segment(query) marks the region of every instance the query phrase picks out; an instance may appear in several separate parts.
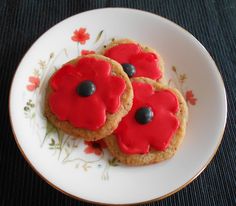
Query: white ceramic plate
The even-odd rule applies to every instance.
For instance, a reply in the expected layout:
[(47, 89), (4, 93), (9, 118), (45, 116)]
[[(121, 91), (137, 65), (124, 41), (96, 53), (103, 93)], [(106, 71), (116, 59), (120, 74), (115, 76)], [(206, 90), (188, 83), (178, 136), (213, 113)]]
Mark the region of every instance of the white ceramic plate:
[[(31, 166), (51, 185), (63, 192), (77, 198), (99, 203), (116, 204), (127, 204), (144, 202), (165, 197), (181, 189), (193, 180), (207, 165), (215, 153), (221, 141), (226, 121), (227, 111), (226, 95), (222, 79), (214, 62), (206, 50), (192, 35), (172, 22), (154, 14), (136, 10), (117, 8), (109, 8), (85, 12), (71, 17), (59, 23), (44, 34), (36, 41), (23, 58), (16, 72), (12, 85), (10, 96), (10, 115), (16, 141), (22, 153)], [(83, 50), (96, 50), (108, 43), (113, 38), (124, 38), (124, 37), (133, 39), (157, 49), (165, 61), (166, 71), (165, 75), (170, 85), (179, 88), (187, 100), (189, 108), (189, 120), (186, 137), (180, 149), (172, 159), (161, 163), (142, 167), (130, 167), (121, 165), (109, 155), (106, 149), (93, 149), (91, 145), (87, 145), (81, 140), (74, 139), (56, 130), (44, 119), (42, 105), (45, 86), (49, 75), (65, 62), (75, 57)], [(75, 30), (85, 28), (90, 37), (82, 44), (71, 39)]]

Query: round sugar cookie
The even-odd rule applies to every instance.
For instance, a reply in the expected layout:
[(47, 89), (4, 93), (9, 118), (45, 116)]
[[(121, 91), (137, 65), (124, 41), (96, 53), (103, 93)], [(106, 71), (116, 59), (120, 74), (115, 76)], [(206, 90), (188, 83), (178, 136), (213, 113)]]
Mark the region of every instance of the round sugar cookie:
[(66, 133), (79, 138), (83, 138), (88, 141), (93, 141), (101, 139), (110, 134), (116, 129), (123, 116), (125, 116), (131, 108), (132, 104), (133, 94), (132, 86), (130, 80), (127, 75), (123, 70), (120, 64), (106, 57), (95, 54), (89, 54), (91, 55), (81, 56), (65, 64), (57, 71), (53, 74), (49, 81), (46, 93), (45, 104), (45, 115), (52, 124)]
[[(131, 78), (134, 94), (133, 106), (129, 113), (123, 118), (118, 127), (113, 134), (105, 138), (105, 141), (111, 154), (120, 162), (131, 166), (146, 165), (163, 161), (170, 158), (175, 154), (184, 138), (188, 116), (188, 109), (184, 98), (178, 90), (173, 88), (170, 88), (153, 80), (146, 78)], [(146, 112), (145, 115), (140, 117), (140, 105), (153, 111)]]

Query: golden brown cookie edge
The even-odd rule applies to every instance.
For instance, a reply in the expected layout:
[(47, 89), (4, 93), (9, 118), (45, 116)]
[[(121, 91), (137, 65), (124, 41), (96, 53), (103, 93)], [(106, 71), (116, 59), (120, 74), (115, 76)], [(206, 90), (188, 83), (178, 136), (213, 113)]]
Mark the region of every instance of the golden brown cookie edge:
[(155, 81), (148, 78), (138, 77), (136, 78), (132, 78), (131, 81), (137, 81), (150, 84), (157, 90), (167, 89), (175, 93), (179, 101), (179, 105), (180, 109), (178, 113), (177, 112), (177, 116), (180, 121), (180, 126), (176, 133), (172, 139), (168, 148), (164, 151), (157, 151), (153, 149), (147, 154), (131, 154), (133, 155), (123, 153), (120, 149), (117, 143), (117, 141), (115, 135), (113, 134), (109, 136), (104, 139), (107, 145), (110, 152), (116, 159), (122, 163), (133, 166), (138, 166), (151, 164), (160, 162), (166, 160), (170, 158), (175, 154), (182, 142), (184, 138), (186, 130), (186, 126), (188, 117), (188, 110), (186, 102), (184, 98), (178, 90), (173, 88), (168, 87)]
[(50, 86), (48, 85), (46, 93), (45, 104), (45, 115), (52, 124), (66, 133), (75, 137), (82, 138), (83, 138), (88, 141), (95, 141), (103, 138), (111, 134), (117, 127), (123, 116), (125, 116), (131, 108), (132, 107), (133, 93), (132, 86), (130, 80), (127, 75), (123, 70), (120, 64), (106, 57), (96, 54), (90, 54), (85, 56), (81, 56), (66, 63), (66, 64), (70, 64), (75, 62), (82, 58), (92, 57), (95, 58), (104, 60), (109, 62), (112, 66), (112, 73), (115, 75), (120, 77), (125, 80), (126, 86), (126, 87), (125, 91), (121, 97), (121, 105), (119, 109), (115, 114), (111, 114), (107, 113), (107, 119), (105, 125), (99, 129), (95, 131), (73, 127), (68, 121), (62, 121), (58, 120), (56, 116), (52, 113), (48, 104), (48, 98), (50, 94), (51, 90)]
[(165, 68), (164, 65), (164, 61), (160, 54), (154, 49), (149, 46), (140, 44), (139, 42), (129, 39), (125, 38), (123, 39), (121, 39), (115, 40), (111, 42), (104, 48), (99, 52), (97, 52), (103, 55), (104, 55), (105, 52), (111, 48), (118, 45), (123, 44), (131, 43), (138, 44), (141, 46), (142, 50), (146, 52), (150, 52), (156, 54), (159, 60), (159, 63), (160, 69), (162, 73), (162, 77), (158, 80), (157, 81), (161, 83), (166, 83), (166, 81), (164, 75)]

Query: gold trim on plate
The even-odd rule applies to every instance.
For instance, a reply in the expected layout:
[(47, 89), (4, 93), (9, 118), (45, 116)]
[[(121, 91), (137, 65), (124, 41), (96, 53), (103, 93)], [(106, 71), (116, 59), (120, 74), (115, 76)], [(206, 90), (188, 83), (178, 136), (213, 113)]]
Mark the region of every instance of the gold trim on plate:
[[(19, 143), (15, 133), (11, 116), (11, 110), (10, 106), (12, 89), (12, 84), (15, 78), (16, 74), (16, 71), (12, 79), (10, 91), (9, 96), (9, 102), (8, 102), (10, 122), (12, 128), (13, 134), (13, 136), (20, 151), (24, 158), (28, 163), (35, 173), (51, 186), (57, 190), (68, 196), (77, 200), (82, 201), (89, 203), (103, 205), (133, 205), (149, 203), (154, 201), (158, 201), (170, 196), (175, 193), (176, 193), (188, 185), (201, 174), (201, 173), (208, 165), (212, 160), (217, 152), (218, 149), (222, 141), (225, 128), (226, 124), (226, 120), (220, 138), (220, 140), (215, 150), (206, 163), (192, 178), (178, 188), (160, 197), (145, 201), (141, 202), (134, 203), (128, 204), (113, 204), (98, 202), (92, 201), (75, 196), (61, 189), (54, 184), (49, 181), (32, 165), (30, 161), (25, 154)], [(167, 21), (181, 29), (185, 32), (192, 36), (207, 53), (215, 65), (216, 69), (218, 67), (211, 56), (205, 48), (193, 35), (183, 28), (181, 27), (177, 24), (163, 17), (156, 14), (136, 9), (132, 9), (122, 8), (117, 7), (116, 9), (132, 10), (132, 11), (144, 13), (150, 15), (157, 16)], [(224, 83), (220, 73), (218, 69), (217, 72), (221, 82), (224, 89), (225, 91)], [(96, 9), (89, 11), (81, 12), (80, 14), (93, 11), (96, 10), (103, 10), (112, 9), (110, 8), (105, 8), (101, 9)], [(23, 57), (22, 59), (24, 59), (27, 53), (38, 40), (41, 36), (40, 36), (27, 51)], [(226, 118), (227, 116), (227, 98), (226, 100)], [(17, 67), (18, 68), (21, 62), (20, 62)], [(72, 16), (67, 18), (67, 19), (72, 17), (74, 16)], [(45, 34), (48, 30), (44, 32)], [(74, 15), (75, 16), (79, 14)]]

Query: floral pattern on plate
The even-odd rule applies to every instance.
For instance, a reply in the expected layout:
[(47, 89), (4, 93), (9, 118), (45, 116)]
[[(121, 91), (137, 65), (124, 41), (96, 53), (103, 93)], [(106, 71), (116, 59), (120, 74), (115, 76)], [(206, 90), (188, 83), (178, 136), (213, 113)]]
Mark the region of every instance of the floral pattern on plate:
[[(52, 125), (43, 115), (43, 96), (50, 74), (54, 73), (60, 67), (54, 66), (55, 60), (62, 55), (69, 60), (68, 51), (65, 47), (63, 50), (56, 55), (52, 51), (47, 60), (39, 60), (38, 65), (31, 75), (28, 77), (28, 81), (26, 83), (26, 91), (30, 93), (30, 97), (26, 102), (23, 111), (26, 118), (33, 124), (38, 127), (36, 116), (40, 118), (45, 123), (44, 131), (44, 135), (39, 135), (40, 143), (39, 147), (46, 147), (52, 151), (52, 155), (63, 164), (72, 164), (76, 169), (80, 169), (85, 172), (86, 172), (92, 169), (101, 169), (101, 180), (109, 180), (109, 168), (119, 166), (118, 160), (110, 156), (103, 141), (89, 142), (65, 134)], [(94, 42), (95, 48), (83, 48), (90, 39), (90, 35), (86, 28), (81, 27), (81, 28), (75, 30), (70, 39), (77, 44), (77, 49), (78, 55), (94, 54), (99, 47), (105, 47), (105, 38), (101, 38), (106, 34), (102, 29), (97, 35)], [(173, 66), (172, 70), (174, 74), (173, 78), (169, 78), (168, 85), (178, 88), (185, 98), (188, 104), (192, 106), (196, 105), (197, 99), (194, 95), (192, 89), (186, 89), (187, 74), (179, 74), (175, 66)], [(80, 150), (80, 153), (75, 155), (75, 150)], [(114, 41), (113, 37), (110, 41)]]

